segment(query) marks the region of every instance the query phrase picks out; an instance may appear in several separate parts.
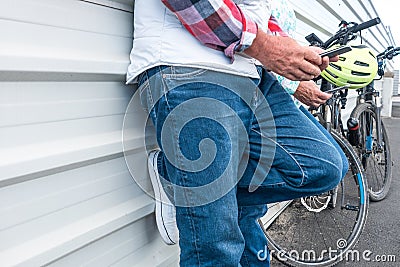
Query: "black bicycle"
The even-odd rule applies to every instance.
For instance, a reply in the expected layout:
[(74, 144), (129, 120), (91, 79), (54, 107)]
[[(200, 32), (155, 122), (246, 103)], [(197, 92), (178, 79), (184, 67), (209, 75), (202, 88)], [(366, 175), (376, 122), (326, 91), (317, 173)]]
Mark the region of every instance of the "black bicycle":
[[(392, 177), (392, 163), (388, 136), (381, 116), (382, 102), (382, 98), (380, 93), (375, 87), (372, 81), (368, 86), (358, 89), (357, 103), (350, 116), (347, 122), (347, 126), (348, 130), (347, 137), (349, 141), (355, 148), (360, 158), (367, 177), (369, 196), (372, 201), (379, 201), (384, 199), (388, 193), (390, 188)], [(377, 55), (379, 81), (383, 76), (387, 59), (391, 59), (400, 53), (400, 47), (395, 48), (390, 46), (383, 52)]]
[[(356, 152), (341, 131), (341, 118), (340, 114), (343, 98), (348, 86), (336, 87), (326, 80), (322, 79), (321, 90), (331, 92), (333, 97), (317, 109), (311, 109), (312, 113), (329, 132), (342, 149), (348, 159), (349, 167), (347, 174), (336, 188), (320, 195), (297, 199), (285, 204), (286, 208), (276, 215), (275, 220), (267, 222), (260, 220), (261, 225), (265, 232), (272, 256), (286, 265), (293, 266), (331, 266), (342, 260), (346, 259), (359, 238), (366, 221), (368, 209), (368, 199), (367, 182), (364, 176), (362, 165)], [(335, 44), (343, 45), (356, 37), (357, 32), (380, 23), (379, 17), (361, 24), (341, 22), (340, 30), (326, 42), (322, 42), (314, 33), (305, 38), (312, 44), (324, 48), (328, 48)]]

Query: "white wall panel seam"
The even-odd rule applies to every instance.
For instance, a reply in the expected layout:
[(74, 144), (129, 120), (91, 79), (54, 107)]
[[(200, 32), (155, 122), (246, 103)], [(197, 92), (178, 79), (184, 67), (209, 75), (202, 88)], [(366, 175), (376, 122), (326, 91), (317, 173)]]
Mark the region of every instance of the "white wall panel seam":
[(338, 19), (338, 21), (342, 21), (344, 19), (333, 9), (323, 0), (317, 0), (317, 2), (321, 5), (328, 11)]
[[(4, 221), (2, 226), (8, 227), (6, 232), (0, 230), (0, 236), (9, 238), (16, 233), (20, 233), (14, 241), (0, 240), (0, 265), (68, 267), (73, 266), (156, 266), (178, 266), (178, 246), (166, 246), (161, 241), (154, 220), (154, 200), (133, 181), (129, 171), (138, 171), (139, 181), (152, 190), (147, 175), (143, 121), (143, 115), (139, 101), (135, 102), (129, 127), (129, 141), (122, 136), (123, 112), (135, 89), (124, 84), (132, 40), (133, 0), (2, 0), (0, 11), (0, 31), (4, 32), (0, 46), (0, 97), (4, 104), (3, 109), (10, 117), (0, 117), (0, 138), (11, 139), (0, 152), (0, 193), (6, 204), (0, 207), (0, 215), (15, 216)], [(342, 14), (354, 18), (343, 2), (331, 3), (327, 1), (290, 0), (295, 5), (300, 27), (297, 38), (309, 31), (325, 37), (334, 34)], [(378, 48), (377, 33), (368, 35), (365, 40)], [(344, 11), (336, 10), (335, 4), (339, 4)], [(126, 143), (130, 151), (123, 151)], [(125, 165), (130, 159), (132, 166)], [(362, 7), (355, 2), (362, 13)]]
[(4, 187), (31, 181), (45, 177), (51, 175), (63, 172), (81, 168), (82, 167), (107, 161), (123, 157), (123, 152), (118, 152), (120, 153), (111, 154), (104, 156), (100, 156), (86, 160), (78, 161), (68, 164), (61, 164), (60, 166), (52, 168), (43, 168), (43, 170), (35, 171), (31, 171), (27, 174), (17, 175), (15, 176), (13, 175), (9, 177), (5, 177), (0, 180), (0, 189)]
[[(297, 19), (302, 21), (308, 25), (327, 35), (331, 35), (333, 34), (324, 28), (320, 26), (321, 25), (308, 18), (308, 16), (306, 16), (296, 11), (295, 10), (295, 14)], [(311, 32), (310, 33), (311, 35)]]
[(116, 0), (112, 1), (108, 0), (81, 0), (79, 1), (95, 4), (111, 8), (118, 10), (124, 11), (128, 12), (133, 13), (133, 8), (134, 0), (126, 1), (120, 1)]
[[(55, 232), (51, 232), (37, 239), (29, 241), (17, 247), (11, 248), (5, 251), (0, 251), (0, 262), (8, 266), (12, 266), (22, 264), (29, 266), (41, 266), (47, 264), (107, 235), (124, 227), (147, 215), (152, 213), (154, 208), (154, 204), (150, 197), (143, 195), (97, 214), (92, 217), (86, 218), (73, 224), (60, 229)], [(20, 251), (26, 252), (21, 255)]]
[[(372, 16), (370, 12), (368, 10), (364, 3), (366, 1), (358, 0), (359, 3), (363, 8), (367, 14), (371, 19), (378, 16), (375, 9), (374, 12), (377, 14), (374, 16)], [(375, 27), (379, 32), (381, 36), (385, 41), (386, 43), (390, 43), (389, 42), (386, 37), (381, 31), (381, 27), (378, 27), (381, 25), (376, 25)], [(383, 22), (379, 23), (384, 27)], [(377, 38), (376, 35), (375, 38)]]

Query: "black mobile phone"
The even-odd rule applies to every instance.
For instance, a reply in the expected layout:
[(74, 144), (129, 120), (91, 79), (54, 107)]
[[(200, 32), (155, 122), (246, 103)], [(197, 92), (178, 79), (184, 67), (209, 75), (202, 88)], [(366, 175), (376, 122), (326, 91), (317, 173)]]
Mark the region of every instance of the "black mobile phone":
[(335, 49), (325, 51), (319, 55), (322, 57), (327, 56), (330, 58), (335, 56), (338, 55), (351, 51), (353, 49), (349, 46), (341, 46)]
[(342, 86), (330, 89), (330, 90), (325, 91), (325, 93), (333, 93), (337, 91), (349, 88), (351, 86), (348, 84), (343, 86)]

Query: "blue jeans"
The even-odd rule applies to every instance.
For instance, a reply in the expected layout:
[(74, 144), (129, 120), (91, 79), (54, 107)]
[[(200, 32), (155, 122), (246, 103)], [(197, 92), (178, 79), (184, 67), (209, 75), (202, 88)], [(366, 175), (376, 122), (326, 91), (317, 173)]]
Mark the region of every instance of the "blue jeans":
[(139, 75), (139, 81), (142, 106), (147, 110), (156, 130), (157, 141), (162, 151), (158, 159), (159, 174), (163, 179), (164, 188), (176, 207), (177, 224), (180, 234), (179, 244), (181, 249), (180, 266), (269, 266), (269, 257), (261, 259), (256, 255), (265, 248), (267, 241), (257, 220), (267, 212), (267, 204), (325, 192), (335, 187), (349, 168), (346, 157), (331, 136), (304, 108), (298, 109), (288, 94), (271, 74), (259, 68), (260, 80), (207, 70), (185, 67), (158, 66)]

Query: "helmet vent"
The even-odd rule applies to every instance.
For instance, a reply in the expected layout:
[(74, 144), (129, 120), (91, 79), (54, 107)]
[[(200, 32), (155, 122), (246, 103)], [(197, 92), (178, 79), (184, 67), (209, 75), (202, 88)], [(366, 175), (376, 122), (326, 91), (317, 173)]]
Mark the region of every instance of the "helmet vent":
[(346, 82), (350, 84), (356, 84), (354, 85), (360, 84), (364, 84), (364, 82), (348, 81)]
[(323, 70), (325, 71), (334, 78), (337, 79), (338, 77), (338, 76), (334, 74), (327, 69)]
[(339, 66), (335, 64), (331, 63), (330, 65), (331, 67), (336, 69), (340, 71), (342, 70), (341, 66)]
[(359, 72), (355, 71), (351, 71), (352, 75), (359, 76), (370, 76), (370, 73)]
[(354, 64), (359, 66), (368, 67), (369, 67), (369, 64), (359, 61), (355, 61)]

